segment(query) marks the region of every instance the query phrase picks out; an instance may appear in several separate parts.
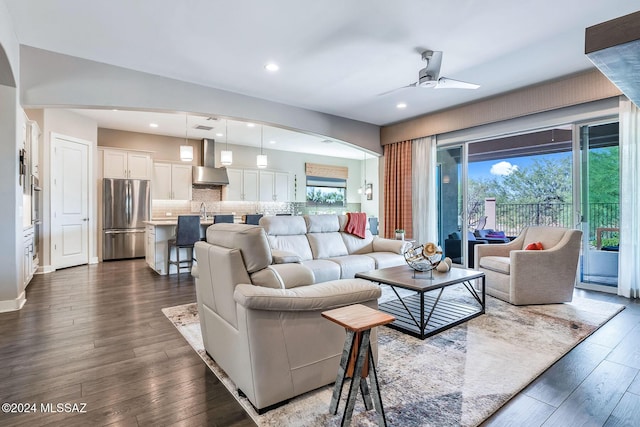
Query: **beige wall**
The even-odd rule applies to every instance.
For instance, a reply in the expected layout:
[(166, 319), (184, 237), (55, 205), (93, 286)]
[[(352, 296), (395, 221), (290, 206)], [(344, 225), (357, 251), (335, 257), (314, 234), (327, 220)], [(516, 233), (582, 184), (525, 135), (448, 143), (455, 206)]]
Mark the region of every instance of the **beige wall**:
[(3, 205), (0, 211), (0, 238), (3, 243), (0, 247), (0, 311), (17, 309), (24, 301), (20, 296), (22, 289), (22, 258), (24, 251), (22, 205), (22, 188), (19, 182), (18, 162), (19, 138), (21, 134), (20, 119), (22, 112), (18, 104), (19, 76), (19, 46), (9, 14), (4, 2), (0, 2), (0, 164), (0, 199)]
[[(179, 145), (185, 145), (185, 139), (181, 138), (141, 133), (110, 129), (98, 128), (98, 146), (103, 147), (109, 147), (133, 150), (147, 151), (152, 152), (152, 157), (154, 161), (159, 161), (180, 162), (179, 151)], [(194, 160), (190, 163), (195, 165), (199, 164), (200, 154), (200, 141), (189, 139), (187, 144), (194, 147)]]
[(596, 69), (580, 73), (515, 91), (477, 102), (426, 115), (413, 119), (381, 128), (381, 145), (397, 142), (410, 140), (426, 136), (436, 135), (486, 124), (498, 122), (515, 118), (617, 96), (621, 94), (618, 88), (601, 73)]

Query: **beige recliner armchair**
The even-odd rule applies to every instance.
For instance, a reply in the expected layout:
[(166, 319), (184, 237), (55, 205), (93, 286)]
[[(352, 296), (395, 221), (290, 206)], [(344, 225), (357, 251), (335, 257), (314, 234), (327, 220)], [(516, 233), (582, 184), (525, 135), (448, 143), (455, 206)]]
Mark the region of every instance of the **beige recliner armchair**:
[[(519, 236), (509, 243), (477, 246), (475, 254), (475, 265), (486, 275), (486, 290), (488, 294), (515, 305), (559, 303), (571, 301), (575, 284), (582, 232), (578, 230), (564, 228), (539, 226), (525, 228)], [(544, 250), (524, 250), (528, 245), (537, 242), (541, 242)]]
[[(281, 264), (273, 264), (277, 256), (272, 255), (264, 229), (258, 226), (239, 224), (214, 224), (207, 229), (207, 241), (195, 243), (197, 266), (192, 273), (196, 279), (197, 303), (205, 349), (259, 412), (288, 399), (335, 381), (345, 338), (344, 329), (320, 316), (322, 311), (346, 305), (358, 303), (377, 309), (377, 300), (381, 294), (378, 285), (359, 279), (337, 280), (313, 284), (314, 276), (310, 269), (301, 264), (280, 259)], [(375, 357), (377, 353), (377, 336), (372, 333), (371, 341)]]

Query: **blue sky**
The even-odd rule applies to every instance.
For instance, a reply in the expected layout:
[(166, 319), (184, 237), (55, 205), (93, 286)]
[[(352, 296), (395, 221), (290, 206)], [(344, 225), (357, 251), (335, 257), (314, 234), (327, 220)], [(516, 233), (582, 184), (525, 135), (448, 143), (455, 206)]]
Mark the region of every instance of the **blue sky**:
[(469, 163), (468, 168), (468, 177), (475, 180), (482, 179), (488, 179), (499, 176), (491, 173), (492, 167), (496, 166), (496, 171), (506, 171), (511, 164), (511, 167), (515, 166), (520, 169), (525, 168), (532, 164), (534, 159), (538, 158), (539, 159), (543, 158), (554, 159), (565, 157), (570, 155), (570, 153), (556, 153), (554, 154), (547, 154), (535, 156), (518, 157), (506, 159), (499, 159), (487, 161)]

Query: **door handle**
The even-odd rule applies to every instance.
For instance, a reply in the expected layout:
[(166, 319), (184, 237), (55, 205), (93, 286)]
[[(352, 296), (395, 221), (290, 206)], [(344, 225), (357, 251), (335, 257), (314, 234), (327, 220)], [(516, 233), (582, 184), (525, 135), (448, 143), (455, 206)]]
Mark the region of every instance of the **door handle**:
[(83, 218), (83, 222), (84, 220), (85, 222), (90, 220), (88, 219), (90, 218)]

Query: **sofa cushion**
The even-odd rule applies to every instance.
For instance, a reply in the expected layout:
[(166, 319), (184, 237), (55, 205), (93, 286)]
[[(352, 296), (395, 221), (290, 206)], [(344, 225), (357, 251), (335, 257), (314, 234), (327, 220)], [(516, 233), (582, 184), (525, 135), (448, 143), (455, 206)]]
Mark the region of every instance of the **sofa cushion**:
[(272, 256), (274, 265), (275, 264), (300, 263), (302, 260), (300, 256), (295, 253), (290, 252), (286, 251), (276, 250), (272, 250)]
[(387, 239), (377, 237), (373, 239), (373, 251), (378, 252), (390, 252), (400, 254), (404, 254), (405, 251), (411, 247), (411, 243), (403, 240)]
[(348, 251), (342, 238), (341, 233), (337, 232), (308, 233), (307, 237), (314, 259), (322, 259), (348, 255)]
[(283, 287), (277, 273), (273, 270), (268, 267), (261, 270), (254, 272), (250, 274), (251, 282), (253, 285), (278, 289), (282, 289)]
[(368, 229), (365, 232), (365, 238), (358, 237), (346, 232), (340, 232), (341, 236), (349, 254), (363, 254), (368, 253), (373, 251), (373, 237)]
[(304, 220), (306, 223), (306, 231), (309, 233), (317, 233), (336, 232), (340, 231), (340, 226), (337, 215), (305, 215)]
[(306, 234), (300, 235), (283, 235), (279, 236), (271, 235), (267, 236), (268, 243), (273, 250), (287, 252), (297, 254), (302, 261), (313, 259), (313, 255)]
[[(339, 231), (344, 231), (348, 221), (348, 216), (346, 215), (337, 215), (339, 223)], [(367, 231), (370, 229), (370, 223), (367, 219), (365, 227)]]
[(490, 256), (482, 256), (479, 261), (480, 267), (508, 275), (510, 274), (510, 257)]
[(268, 236), (305, 235), (307, 228), (304, 218), (297, 216), (263, 216), (259, 221), (260, 226), (264, 228)]
[(239, 224), (220, 223), (213, 224), (207, 228), (206, 235), (207, 242), (216, 245), (231, 249), (235, 248), (240, 250), (245, 264), (246, 270), (250, 273), (261, 270), (272, 263), (271, 249), (264, 228), (259, 226)]
[(407, 264), (403, 256), (396, 253), (386, 252), (372, 252), (365, 255), (374, 259), (375, 263), (375, 268), (378, 269), (392, 267)]
[(315, 260), (311, 260), (303, 261), (302, 264), (313, 272), (314, 278), (314, 283), (326, 282), (327, 281), (340, 279), (341, 271), (340, 266), (336, 263), (329, 260), (321, 259)]
[(328, 260), (337, 263), (340, 267), (341, 274), (340, 279), (349, 279), (354, 278), (356, 273), (373, 270), (375, 269), (375, 263), (374, 259), (366, 255), (345, 255), (347, 256), (333, 257)]
[(311, 270), (300, 264), (282, 264), (278, 265), (273, 265), (257, 272), (251, 273), (251, 280), (254, 285), (279, 289), (289, 289), (300, 286), (310, 285), (314, 283), (314, 276)]

